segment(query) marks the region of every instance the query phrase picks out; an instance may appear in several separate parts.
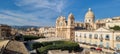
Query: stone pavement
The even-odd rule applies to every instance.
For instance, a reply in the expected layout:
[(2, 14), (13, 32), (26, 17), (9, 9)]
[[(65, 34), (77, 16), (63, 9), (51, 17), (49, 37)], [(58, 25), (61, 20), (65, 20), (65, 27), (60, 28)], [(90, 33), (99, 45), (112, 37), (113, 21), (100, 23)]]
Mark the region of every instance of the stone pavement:
[(65, 38), (57, 37), (49, 37), (47, 38), (42, 38), (35, 40), (32, 41), (35, 42), (43, 42), (52, 41), (63, 40), (67, 40)]

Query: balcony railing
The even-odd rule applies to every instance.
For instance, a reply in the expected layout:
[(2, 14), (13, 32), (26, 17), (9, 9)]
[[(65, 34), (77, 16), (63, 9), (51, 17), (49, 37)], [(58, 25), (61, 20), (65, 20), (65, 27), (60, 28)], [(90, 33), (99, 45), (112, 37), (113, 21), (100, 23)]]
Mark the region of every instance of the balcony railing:
[(110, 49), (110, 47), (102, 47), (105, 49)]
[(94, 37), (94, 39), (99, 39), (96, 37)]
[(103, 40), (102, 36), (101, 38), (98, 39)]
[(90, 44), (90, 46), (94, 46), (97, 47), (97, 45), (95, 44)]
[(105, 40), (111, 40), (109, 38), (105, 38)]
[(103, 48), (105, 46), (101, 45), (98, 45), (98, 47)]

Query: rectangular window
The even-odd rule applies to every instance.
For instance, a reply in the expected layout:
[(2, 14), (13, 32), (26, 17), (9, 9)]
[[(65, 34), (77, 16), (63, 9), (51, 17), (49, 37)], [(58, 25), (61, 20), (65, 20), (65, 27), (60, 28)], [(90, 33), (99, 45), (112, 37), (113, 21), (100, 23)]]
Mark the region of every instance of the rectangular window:
[(94, 34), (94, 39), (98, 39), (98, 34)]
[(84, 38), (86, 38), (86, 34), (84, 34)]
[(89, 34), (89, 38), (91, 39), (92, 38), (92, 34)]
[(81, 34), (78, 36), (81, 37)]

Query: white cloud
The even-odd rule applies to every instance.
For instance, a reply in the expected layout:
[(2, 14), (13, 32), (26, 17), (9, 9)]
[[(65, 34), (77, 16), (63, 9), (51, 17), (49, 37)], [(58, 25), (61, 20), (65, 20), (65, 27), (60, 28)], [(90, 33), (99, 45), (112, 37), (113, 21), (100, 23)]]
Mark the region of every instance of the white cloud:
[[(55, 24), (55, 17), (56, 19), (59, 14), (60, 16), (60, 14), (64, 9), (66, 5), (65, 4), (66, 1), (64, 0), (18, 0), (20, 1), (16, 0), (15, 3), (16, 7), (17, 6), (21, 8), (18, 10), (0, 10), (0, 23), (12, 24), (13, 26), (14, 24), (21, 25), (33, 25), (44, 26), (48, 26), (52, 25), (51, 26)], [(8, 22), (5, 22), (6, 21)]]
[(20, 25), (37, 25), (37, 27), (40, 23), (34, 21), (30, 21), (24, 18), (17, 17), (16, 15), (12, 16), (13, 15), (4, 14), (0, 14), (0, 19), (1, 19), (0, 23), (4, 23), (2, 24), (6, 23), (5, 24), (17, 25), (15, 24)]
[(28, 17), (29, 19), (35, 21), (33, 20), (38, 20), (37, 16), (31, 15), (33, 14), (29, 14), (22, 12), (23, 13), (20, 12), (7, 10), (4, 10), (0, 12), (2, 13), (9, 16), (21, 18), (22, 19), (23, 17), (24, 20), (28, 20)]
[[(51, 17), (54, 17), (54, 16), (52, 16), (52, 13), (50, 12), (48, 13), (44, 11), (42, 13), (39, 13), (40, 12), (24, 13), (24, 12), (21, 13), (21, 12), (18, 12), (18, 11), (2, 10), (2, 11), (0, 11), (0, 23), (5, 23), (5, 24), (12, 24), (12, 25), (36, 25), (36, 26), (50, 26), (51, 25), (52, 26), (54, 24), (54, 21), (53, 20), (49, 20), (52, 19)], [(53, 15), (56, 15), (56, 13), (53, 14)], [(47, 13), (47, 15), (45, 13)], [(43, 13), (43, 14), (42, 14)], [(39, 14), (40, 14), (40, 15)], [(42, 14), (42, 15), (41, 14)], [(5, 22), (6, 21), (6, 22)], [(51, 24), (50, 24), (51, 23)]]
[(59, 12), (61, 12), (64, 8), (66, 1), (64, 0), (19, 0), (21, 1), (16, 1), (16, 5), (22, 7), (24, 7), (28, 9), (38, 10), (41, 9), (49, 9)]

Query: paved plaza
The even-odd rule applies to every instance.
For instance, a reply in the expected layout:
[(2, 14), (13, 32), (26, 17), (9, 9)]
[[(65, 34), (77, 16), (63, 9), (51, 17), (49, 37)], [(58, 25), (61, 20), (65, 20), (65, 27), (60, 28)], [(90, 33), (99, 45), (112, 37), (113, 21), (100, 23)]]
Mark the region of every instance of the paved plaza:
[(67, 40), (65, 38), (59, 37), (48, 37), (46, 38), (42, 38), (35, 40), (32, 41), (35, 42), (43, 42), (54, 41), (63, 40)]

